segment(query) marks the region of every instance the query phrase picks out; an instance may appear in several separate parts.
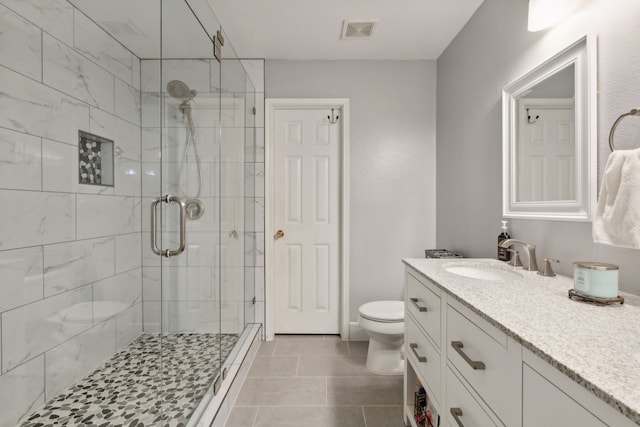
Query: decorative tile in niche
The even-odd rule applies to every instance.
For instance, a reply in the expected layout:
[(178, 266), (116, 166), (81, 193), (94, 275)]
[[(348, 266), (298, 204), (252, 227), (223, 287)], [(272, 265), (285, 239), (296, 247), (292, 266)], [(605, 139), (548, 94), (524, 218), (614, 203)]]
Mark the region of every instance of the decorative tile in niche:
[(114, 141), (79, 130), (79, 142), (78, 146), (79, 152), (79, 183), (83, 184), (109, 186), (114, 187)]

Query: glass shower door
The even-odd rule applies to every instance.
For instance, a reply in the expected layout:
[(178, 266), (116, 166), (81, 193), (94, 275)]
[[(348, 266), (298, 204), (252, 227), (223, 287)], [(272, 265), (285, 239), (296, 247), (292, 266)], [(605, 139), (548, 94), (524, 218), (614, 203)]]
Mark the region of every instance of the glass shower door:
[(221, 279), (221, 309), (223, 352), (223, 369), (229, 369), (236, 362), (234, 354), (227, 356), (235, 343), (236, 351), (240, 347), (249, 335), (247, 325), (254, 322), (254, 313), (255, 299), (254, 282), (256, 258), (256, 238), (254, 214), (255, 204), (253, 183), (255, 174), (254, 165), (254, 146), (253, 129), (255, 117), (255, 94), (242, 60), (237, 55), (226, 34), (222, 33), (226, 40), (221, 63), (219, 87), (221, 99), (220, 134), (219, 197), (221, 209), (220, 267)]
[(160, 339), (162, 389), (159, 394), (163, 419), (171, 425), (189, 425), (190, 420), (197, 419), (215, 380), (220, 377), (221, 355), (220, 284), (220, 255), (217, 250), (220, 237), (220, 206), (216, 200), (217, 194), (215, 172), (219, 149), (217, 135), (219, 131), (220, 95), (214, 85), (221, 65), (213, 56), (213, 36), (220, 27), (205, 1), (161, 0), (161, 30), (159, 60), (149, 60), (143, 71), (143, 79), (154, 84), (157, 89), (157, 111), (147, 111), (151, 115), (156, 115), (155, 129), (144, 129), (159, 137), (160, 178), (157, 192), (150, 205), (150, 247), (156, 258), (154, 275), (160, 278), (155, 290), (157, 300), (156, 309), (145, 313), (145, 320)]
[(247, 135), (253, 132), (253, 89), (247, 89), (247, 73), (227, 40), (220, 46), (221, 60), (214, 58), (214, 40), (218, 39), (219, 25), (206, 0), (162, 0), (160, 53), (158, 61), (149, 60), (143, 68), (143, 81), (152, 82), (156, 90), (156, 111), (147, 107), (147, 115), (155, 116), (151, 128), (143, 129), (143, 134), (157, 135), (161, 177), (150, 201), (150, 247), (154, 257), (148, 276), (157, 276), (159, 284), (144, 289), (156, 291), (157, 303), (145, 312), (145, 325), (158, 334), (162, 351), (162, 410), (166, 419), (192, 426), (199, 419), (222, 383), (225, 369), (231, 369), (230, 362), (225, 363), (234, 349), (248, 321), (253, 321), (253, 270), (245, 266), (254, 264), (255, 231), (246, 228), (249, 195), (253, 196), (253, 190), (249, 183), (255, 171), (246, 154)]

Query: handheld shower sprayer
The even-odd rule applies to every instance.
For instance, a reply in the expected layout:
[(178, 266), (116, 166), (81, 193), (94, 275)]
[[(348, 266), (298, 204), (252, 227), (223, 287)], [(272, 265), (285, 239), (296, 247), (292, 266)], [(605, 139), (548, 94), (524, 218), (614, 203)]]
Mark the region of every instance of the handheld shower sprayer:
[(180, 101), (184, 102), (188, 102), (192, 100), (197, 95), (197, 91), (193, 89), (190, 89), (188, 85), (182, 81), (178, 80), (173, 80), (167, 83), (167, 92), (174, 98)]
[[(204, 214), (204, 204), (199, 199), (202, 185), (201, 166), (196, 144), (195, 131), (191, 113), (192, 113), (191, 103), (197, 95), (197, 91), (189, 88), (187, 84), (179, 80), (171, 80), (167, 85), (167, 92), (173, 98), (181, 102), (177, 108), (187, 121), (187, 127), (186, 142), (182, 160), (180, 165), (178, 178), (180, 190), (187, 199), (187, 214), (189, 219), (194, 220), (198, 219)], [(187, 169), (187, 159), (190, 146), (193, 146), (193, 152), (196, 162), (197, 173), (196, 194), (194, 198), (189, 198), (188, 191), (183, 188), (183, 175)]]

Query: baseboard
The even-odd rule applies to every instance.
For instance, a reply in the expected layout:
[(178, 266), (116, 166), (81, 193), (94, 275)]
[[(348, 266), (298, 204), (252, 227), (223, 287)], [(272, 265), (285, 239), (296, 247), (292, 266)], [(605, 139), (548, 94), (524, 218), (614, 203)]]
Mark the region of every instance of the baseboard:
[(367, 341), (370, 339), (369, 338), (364, 331), (360, 326), (358, 322), (350, 322), (349, 325), (349, 340), (352, 341)]

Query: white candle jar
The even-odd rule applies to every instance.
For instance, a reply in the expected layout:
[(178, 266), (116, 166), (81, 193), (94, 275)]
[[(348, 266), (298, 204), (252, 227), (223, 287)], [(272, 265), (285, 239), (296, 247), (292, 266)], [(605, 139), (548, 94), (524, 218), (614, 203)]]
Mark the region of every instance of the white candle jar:
[(596, 262), (574, 262), (574, 287), (575, 291), (581, 294), (598, 298), (618, 298), (618, 266), (611, 264)]

